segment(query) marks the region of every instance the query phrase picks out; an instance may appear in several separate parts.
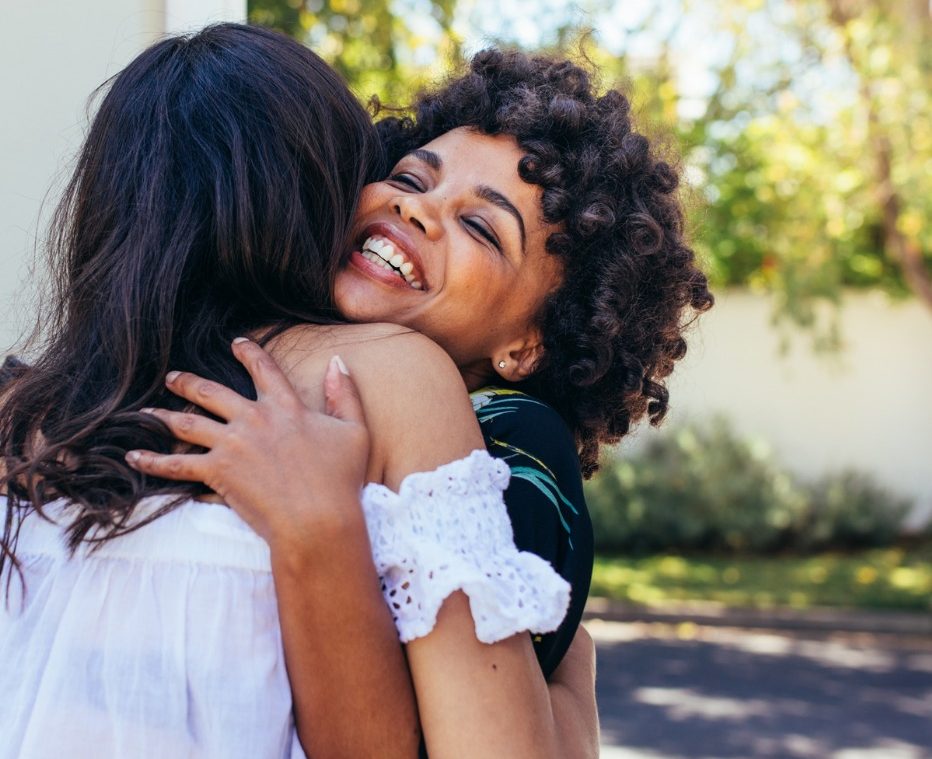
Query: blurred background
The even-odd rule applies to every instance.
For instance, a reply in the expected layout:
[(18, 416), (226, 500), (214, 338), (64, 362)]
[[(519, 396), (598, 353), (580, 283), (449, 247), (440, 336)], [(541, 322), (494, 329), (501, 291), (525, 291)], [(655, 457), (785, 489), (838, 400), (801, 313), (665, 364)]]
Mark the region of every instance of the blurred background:
[(309, 44), (341, 72), (361, 99), (403, 106), (413, 93), (455, 71), (461, 58), (493, 43), (591, 60), (605, 88), (618, 85), (632, 97), (638, 128), (663, 141), (682, 158), (692, 239), (715, 286), (717, 305), (693, 328), (688, 356), (670, 380), (671, 410), (664, 427), (637, 429), (607, 459), (587, 488), (599, 549), (589, 617), (599, 645), (605, 756), (932, 757), (932, 330), (932, 5), (926, 0), (596, 0), (571, 4), (555, 0), (94, 0), (73, 4), (4, 2), (0, 43), (3, 110), (0, 134), (0, 348), (13, 351), (33, 325), (38, 303), (42, 232), (86, 128), (92, 90), (160, 36), (220, 20), (249, 20), (282, 30)]

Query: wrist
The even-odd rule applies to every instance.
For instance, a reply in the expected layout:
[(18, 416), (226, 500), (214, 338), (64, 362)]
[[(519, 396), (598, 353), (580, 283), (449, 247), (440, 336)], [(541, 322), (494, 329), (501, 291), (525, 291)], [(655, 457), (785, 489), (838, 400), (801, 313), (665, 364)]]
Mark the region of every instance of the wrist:
[(367, 556), (371, 556), (366, 524), (358, 494), (354, 493), (335, 499), (329, 499), (327, 509), (323, 510), (316, 507), (303, 512), (314, 514), (312, 519), (303, 518), (300, 522), (281, 520), (270, 532), (267, 538), (274, 564), (304, 572), (344, 556), (355, 548), (364, 551)]

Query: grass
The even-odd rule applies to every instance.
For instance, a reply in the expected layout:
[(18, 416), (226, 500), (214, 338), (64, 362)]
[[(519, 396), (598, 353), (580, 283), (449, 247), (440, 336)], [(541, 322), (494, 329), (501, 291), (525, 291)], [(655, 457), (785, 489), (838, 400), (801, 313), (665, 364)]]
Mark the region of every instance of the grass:
[(916, 546), (875, 549), (857, 553), (834, 553), (805, 557), (728, 557), (718, 558), (666, 555), (638, 558), (596, 557), (591, 594), (633, 603), (655, 605), (684, 601), (710, 601), (736, 607), (768, 608), (782, 606), (802, 609), (819, 606), (932, 612), (932, 542)]

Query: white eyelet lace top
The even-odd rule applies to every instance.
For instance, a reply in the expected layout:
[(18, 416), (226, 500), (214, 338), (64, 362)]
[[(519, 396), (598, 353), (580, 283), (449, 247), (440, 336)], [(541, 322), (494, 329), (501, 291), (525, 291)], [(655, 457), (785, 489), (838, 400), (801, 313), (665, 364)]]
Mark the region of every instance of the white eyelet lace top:
[[(11, 577), (9, 603), (0, 605), (0, 759), (111, 759), (304, 757), (293, 730), (291, 697), (284, 664), (268, 547), (234, 512), (223, 506), (190, 500), (144, 527), (71, 557), (65, 547), (61, 527), (31, 514), (23, 520), (17, 551), (25, 577), (26, 595), (16, 576)], [(482, 450), (430, 472), (409, 475), (396, 493), (379, 484), (367, 484), (361, 497), (376, 563), (402, 642), (430, 633), (443, 600), (457, 589), (468, 594), (478, 640), (491, 643), (522, 631), (547, 632), (557, 628), (567, 609), (570, 587), (542, 558), (516, 550), (502, 496), (509, 477), (508, 466)], [(165, 496), (141, 501), (136, 512), (141, 519), (167, 503)], [(66, 518), (69, 505), (57, 501), (44, 509), (48, 516)]]

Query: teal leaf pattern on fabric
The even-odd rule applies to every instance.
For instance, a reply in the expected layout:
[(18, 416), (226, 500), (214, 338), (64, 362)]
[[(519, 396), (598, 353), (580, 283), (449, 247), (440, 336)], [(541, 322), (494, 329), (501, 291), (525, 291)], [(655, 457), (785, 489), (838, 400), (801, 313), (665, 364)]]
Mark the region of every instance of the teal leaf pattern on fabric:
[[(571, 529), (564, 512), (564, 508), (568, 508), (573, 514), (578, 514), (577, 508), (562, 493), (554, 474), (545, 463), (525, 450), (486, 434), (490, 448), (499, 448), (508, 452), (500, 457), (509, 464), (513, 478), (526, 481), (538, 490), (555, 508), (560, 523), (569, 536), (568, 545), (573, 548)], [(486, 387), (471, 393), (470, 397), (480, 425), (486, 424), (499, 417), (520, 411), (521, 404), (531, 404), (547, 407), (543, 403), (519, 391), (502, 388)]]

